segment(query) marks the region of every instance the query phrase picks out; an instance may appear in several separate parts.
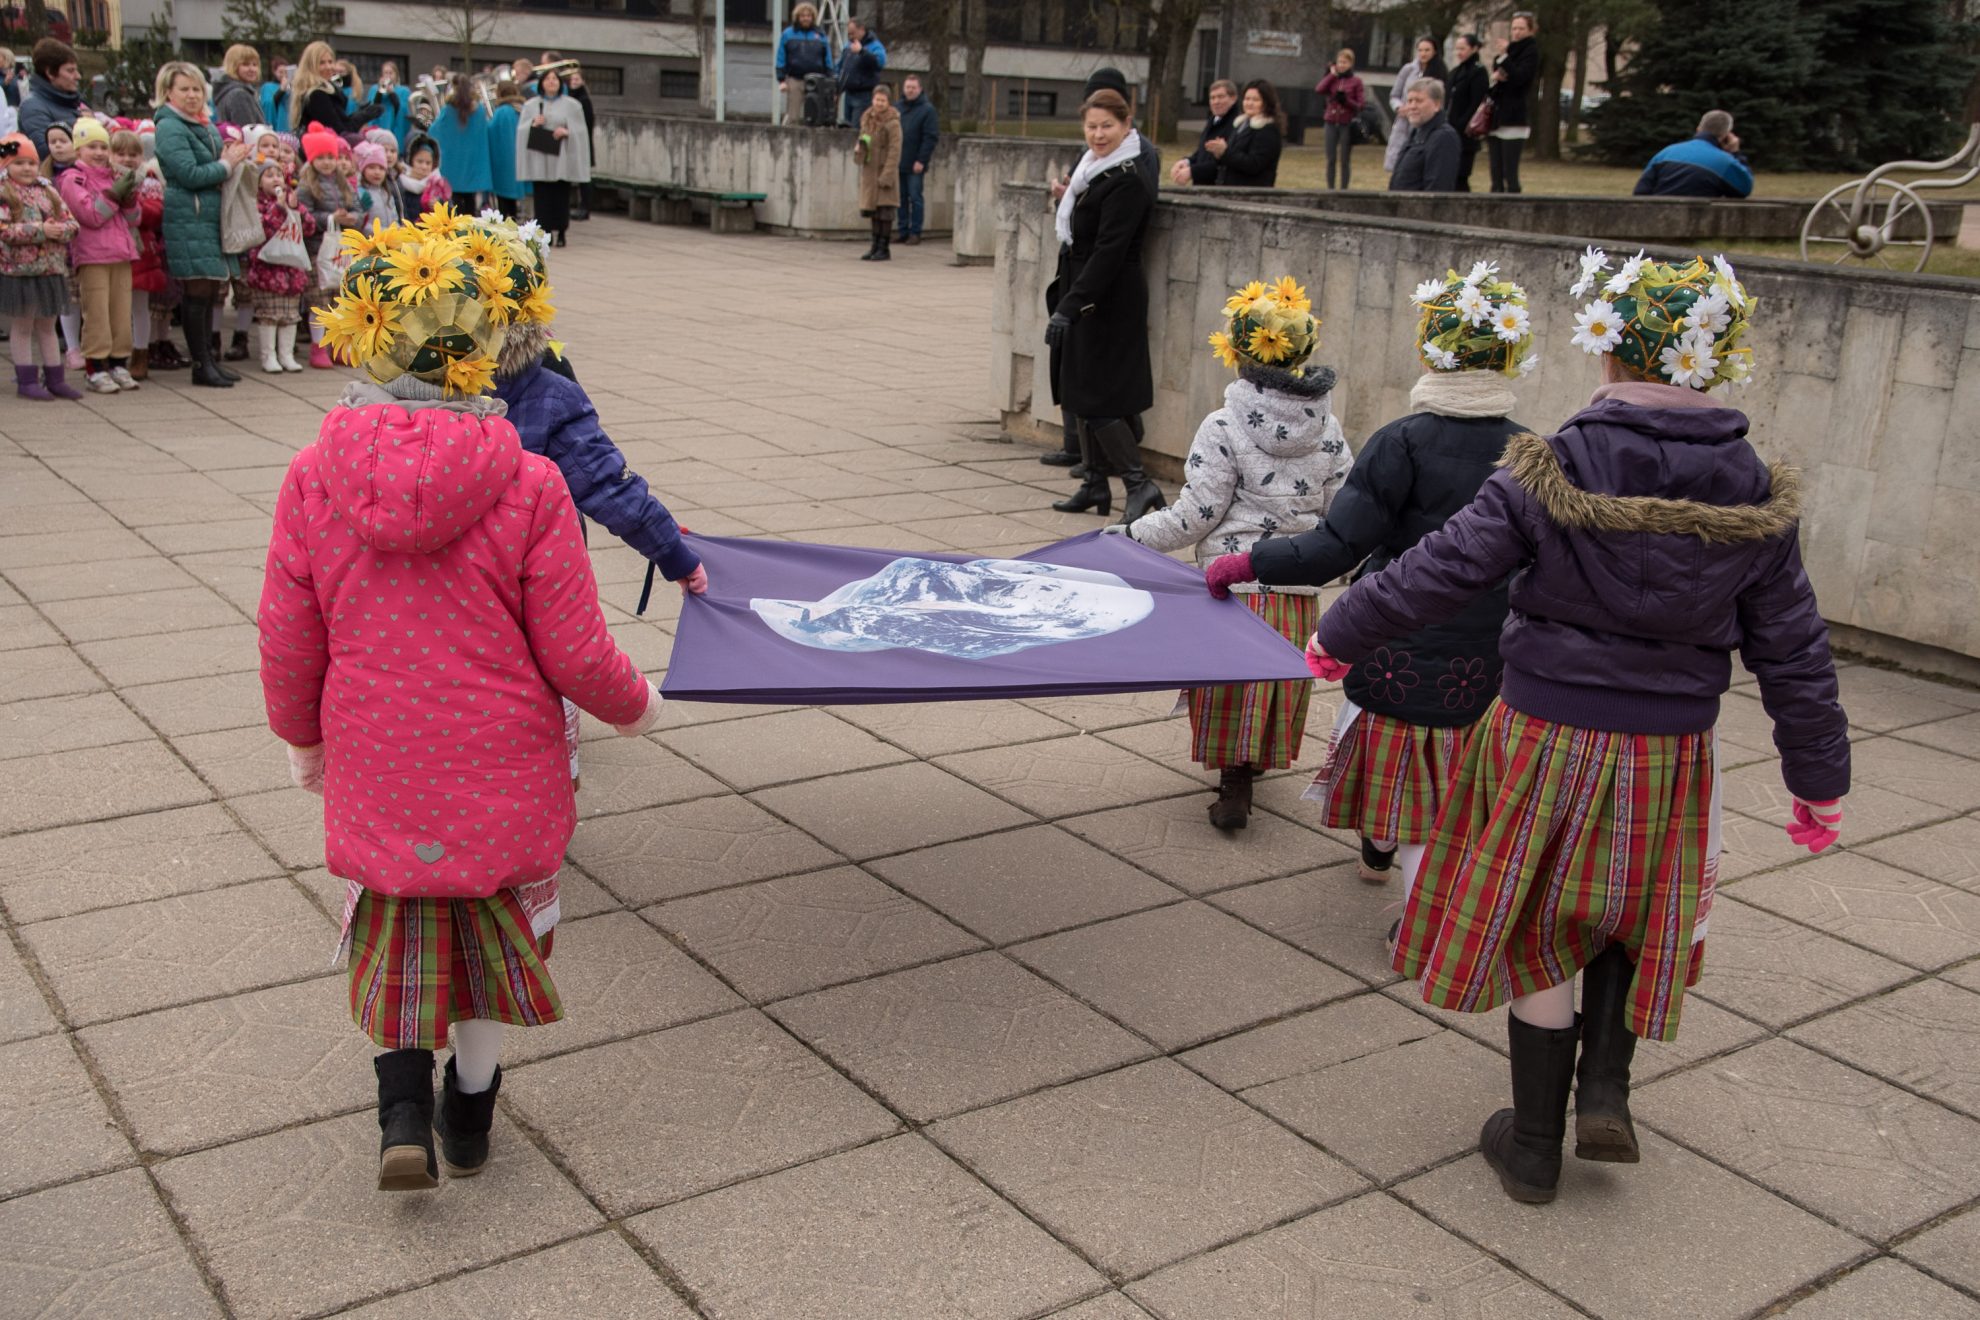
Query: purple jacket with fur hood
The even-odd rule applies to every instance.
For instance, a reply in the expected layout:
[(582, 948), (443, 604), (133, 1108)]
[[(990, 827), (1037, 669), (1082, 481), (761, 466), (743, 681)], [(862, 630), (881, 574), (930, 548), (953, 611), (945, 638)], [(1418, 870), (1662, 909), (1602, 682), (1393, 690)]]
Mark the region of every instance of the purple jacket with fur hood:
[(1849, 743), (1825, 626), (1802, 565), (1797, 538), (1800, 486), (1795, 470), (1764, 465), (1745, 440), (1747, 417), (1687, 389), (1635, 384), (1606, 387), (1553, 437), (1517, 436), (1473, 503), (1383, 571), (1358, 581), (1322, 618), (1317, 637), (1330, 656), (1353, 663), (1387, 642), (1457, 613), (1467, 601), (1511, 575), (1509, 616), (1501, 638), (1504, 704), (1529, 716), (1577, 727), (1652, 735), (1704, 732), (1715, 724), (1736, 649), (1758, 680), (1790, 792), (1812, 801), (1839, 798), (1849, 790)]

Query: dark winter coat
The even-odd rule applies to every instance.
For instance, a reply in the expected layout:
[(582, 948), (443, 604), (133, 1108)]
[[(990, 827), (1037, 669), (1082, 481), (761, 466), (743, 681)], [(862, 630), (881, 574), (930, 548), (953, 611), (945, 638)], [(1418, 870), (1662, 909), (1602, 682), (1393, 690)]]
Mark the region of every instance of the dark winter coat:
[(1220, 163), (1217, 185), (1228, 187), (1273, 187), (1283, 146), (1282, 135), (1277, 121), (1265, 116), (1246, 118), (1240, 115)]
[(1849, 791), (1850, 749), (1828, 637), (1798, 551), (1800, 482), (1794, 469), (1765, 466), (1745, 441), (1747, 418), (1731, 408), (1646, 406), (1606, 397), (1583, 410), (1548, 440), (1521, 434), (1472, 504), (1386, 569), (1359, 581), (1322, 617), (1317, 636), (1328, 653), (1351, 663), (1431, 623), (1450, 619), (1511, 573), (1510, 616), (1501, 637), (1504, 704), (1529, 716), (1573, 727), (1651, 735), (1702, 733), (1714, 727), (1736, 649), (1757, 679), (1790, 791), (1810, 800), (1835, 800)]
[(1489, 88), (1489, 77), (1478, 55), (1474, 54), (1453, 68), (1447, 91), (1445, 109), (1448, 121), (1462, 137), (1465, 133), (1478, 108), (1487, 99)]
[(319, 123), (354, 144), (366, 126), (384, 115), (386, 107), (381, 103), (368, 104), (355, 112), (349, 111), (346, 90), (340, 85), (315, 89), (304, 100), (294, 131), (300, 132), (313, 123)]
[(43, 160), (48, 158), (47, 131), (52, 126), (72, 127), (82, 108), (81, 92), (63, 92), (37, 73), (29, 75), (27, 91), (20, 104), (18, 115), (18, 130), (34, 143), (37, 152)]
[(498, 379), (493, 392), (507, 404), (506, 420), (515, 427), (525, 451), (545, 456), (557, 465), (579, 511), (625, 542), (657, 566), (670, 582), (690, 575), (701, 561), (684, 543), (676, 521), (605, 433), (587, 393), (572, 379), (537, 362), (510, 378)]
[(1142, 265), (1142, 244), (1155, 199), (1137, 161), (1116, 166), (1095, 176), (1075, 205), (1071, 217), (1072, 243), (1061, 248), (1057, 275), (1047, 292), (1047, 308), (1065, 313), (1073, 322), (1059, 351), (1053, 355), (1052, 387), (1055, 403), (1077, 416), (1094, 419), (1135, 416), (1153, 405), (1147, 322), (1147, 290)]
[(1228, 140), (1234, 131), (1240, 109), (1235, 105), (1222, 116), (1210, 116), (1199, 136), (1197, 147), (1188, 158), (1192, 184), (1196, 186), (1213, 186), (1217, 183), (1222, 163), (1207, 149), (1207, 143), (1214, 139)]
[(169, 104), (156, 109), (155, 153), (166, 187), (161, 231), (169, 274), (178, 279), (231, 279), (240, 275), (238, 259), (223, 252), (221, 236), (222, 184), (229, 178), (230, 168), (220, 160), (221, 144), (217, 131), (209, 125), (186, 120)]
[(1316, 87), (1316, 93), (1324, 99), (1323, 122), (1331, 124), (1353, 124), (1366, 102), (1365, 83), (1354, 73), (1342, 74), (1331, 70)]
[[(1358, 578), (1377, 574), (1469, 505), (1496, 467), (1509, 439), (1524, 428), (1507, 418), (1452, 418), (1422, 411), (1387, 424), (1367, 440), (1320, 527), (1292, 537), (1264, 540), (1251, 549), (1251, 568), (1262, 584), (1322, 586), (1362, 563)], [(1379, 683), (1366, 664), (1357, 664), (1343, 683), (1347, 696), (1365, 711), (1429, 727), (1465, 727), (1479, 719), (1497, 692), (1500, 680), (1499, 635), (1508, 611), (1504, 579), (1483, 589), (1450, 618), (1387, 641), (1391, 665), (1401, 664), (1410, 681)]]
[(262, 108), (257, 87), (223, 74), (216, 79), (211, 89), (212, 121), (215, 125), (230, 124), (243, 128), (264, 122), (259, 117)]
[(829, 41), (825, 33), (816, 27), (804, 28), (792, 25), (781, 34), (776, 48), (774, 64), (775, 77), (780, 83), (790, 78), (801, 79), (811, 74), (829, 74), (831, 70), (831, 54)]
[(1634, 195), (1703, 197), (1708, 198), (1747, 198), (1755, 185), (1752, 171), (1744, 156), (1727, 151), (1712, 136), (1700, 134), (1660, 150), (1647, 165), (1634, 188)]
[(1450, 192), (1456, 189), (1462, 153), (1462, 142), (1457, 130), (1450, 125), (1442, 111), (1423, 124), (1412, 128), (1388, 184), (1390, 191)]
[(1532, 91), (1539, 71), (1540, 57), (1536, 38), (1530, 37), (1509, 43), (1507, 50), (1493, 60), (1493, 70), (1503, 70), (1506, 76), (1503, 81), (1490, 85), (1489, 96), (1494, 105), (1494, 128), (1530, 126)]
[(898, 104), (901, 134), (900, 168), (903, 173), (912, 172), (913, 165), (918, 162), (926, 169), (932, 159), (939, 141), (939, 122), (937, 112), (925, 93), (922, 97), (901, 100)]

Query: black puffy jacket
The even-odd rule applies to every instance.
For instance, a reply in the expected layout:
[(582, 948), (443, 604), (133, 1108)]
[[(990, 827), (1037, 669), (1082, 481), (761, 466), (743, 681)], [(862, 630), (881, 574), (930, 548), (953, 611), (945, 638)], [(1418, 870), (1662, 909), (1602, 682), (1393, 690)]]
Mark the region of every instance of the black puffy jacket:
[[(1323, 585), (1362, 563), (1357, 578), (1380, 571), (1470, 503), (1496, 467), (1511, 436), (1526, 429), (1508, 418), (1453, 418), (1425, 412), (1408, 415), (1381, 428), (1364, 444), (1323, 525), (1300, 535), (1263, 540), (1251, 550), (1251, 566), (1261, 583)], [(1479, 719), (1497, 692), (1502, 674), (1497, 642), (1509, 608), (1505, 583), (1471, 602), (1458, 616), (1392, 643), (1391, 651), (1407, 655), (1416, 684), (1386, 684), (1378, 693), (1361, 664), (1343, 681), (1347, 696), (1364, 710), (1428, 727), (1465, 727)]]

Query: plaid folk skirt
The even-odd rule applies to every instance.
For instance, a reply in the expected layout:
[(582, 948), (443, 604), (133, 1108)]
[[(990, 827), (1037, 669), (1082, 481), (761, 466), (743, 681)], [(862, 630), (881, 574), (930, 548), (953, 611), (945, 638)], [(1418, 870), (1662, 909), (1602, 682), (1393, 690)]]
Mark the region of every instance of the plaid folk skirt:
[(1322, 803), (1323, 823), (1330, 828), (1348, 829), (1384, 844), (1428, 843), (1439, 811), (1456, 782), (1470, 728), (1432, 728), (1369, 712), (1344, 700), (1324, 763), (1302, 798)]
[[(1185, 695), (1192, 729), (1192, 759), (1212, 770), (1247, 765), (1262, 769), (1290, 768), (1299, 753), (1311, 697), (1311, 681), (1304, 679), (1222, 685), (1188, 690)], [(1319, 621), (1317, 596), (1243, 591), (1236, 596), (1292, 643), (1303, 647)]]
[(484, 1019), (512, 1025), (540, 1025), (562, 1019), (562, 1005), (545, 960), (550, 956), (556, 916), (555, 880), (548, 881), (548, 907), (541, 886), (504, 889), (485, 899), (398, 898), (351, 886), (356, 892), (345, 918), (344, 946), (348, 951), (352, 1018), (374, 1043), (385, 1049), (437, 1049), (446, 1046), (453, 1021)]
[(1528, 717), (1495, 701), (1471, 736), (1456, 785), (1438, 818), (1420, 878), (1404, 910), (1395, 970), (1420, 981), (1426, 1003), (1472, 1013), (1566, 982), (1613, 941), (1622, 943), (1636, 963), (1628, 1011), (1629, 1028), (1640, 1037), (1665, 1041), (1676, 1037), (1684, 991), (1702, 971), (1704, 931), (1718, 870), (1719, 806), (1713, 733), (1647, 736), (1578, 729)]
[(300, 323), (301, 318), (301, 294), (286, 294), (260, 289), (251, 289), (252, 320), (256, 323), (276, 326)]

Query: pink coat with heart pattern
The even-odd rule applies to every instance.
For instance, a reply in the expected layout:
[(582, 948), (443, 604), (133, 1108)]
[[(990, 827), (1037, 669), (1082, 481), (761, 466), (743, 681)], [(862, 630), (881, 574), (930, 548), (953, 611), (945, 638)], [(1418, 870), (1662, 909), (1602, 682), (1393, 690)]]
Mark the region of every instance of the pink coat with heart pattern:
[(576, 511), (556, 465), (522, 450), (514, 427), (474, 399), (470, 405), (376, 403), (332, 409), (315, 441), (293, 459), (279, 494), (259, 611), (261, 676), (270, 728), (293, 746), (325, 743), (324, 809), (327, 863), (332, 873), (393, 897), (470, 898), (552, 877), (559, 868), (576, 821), (560, 695), (607, 723), (631, 724), (646, 710), (648, 682), (607, 631)]

